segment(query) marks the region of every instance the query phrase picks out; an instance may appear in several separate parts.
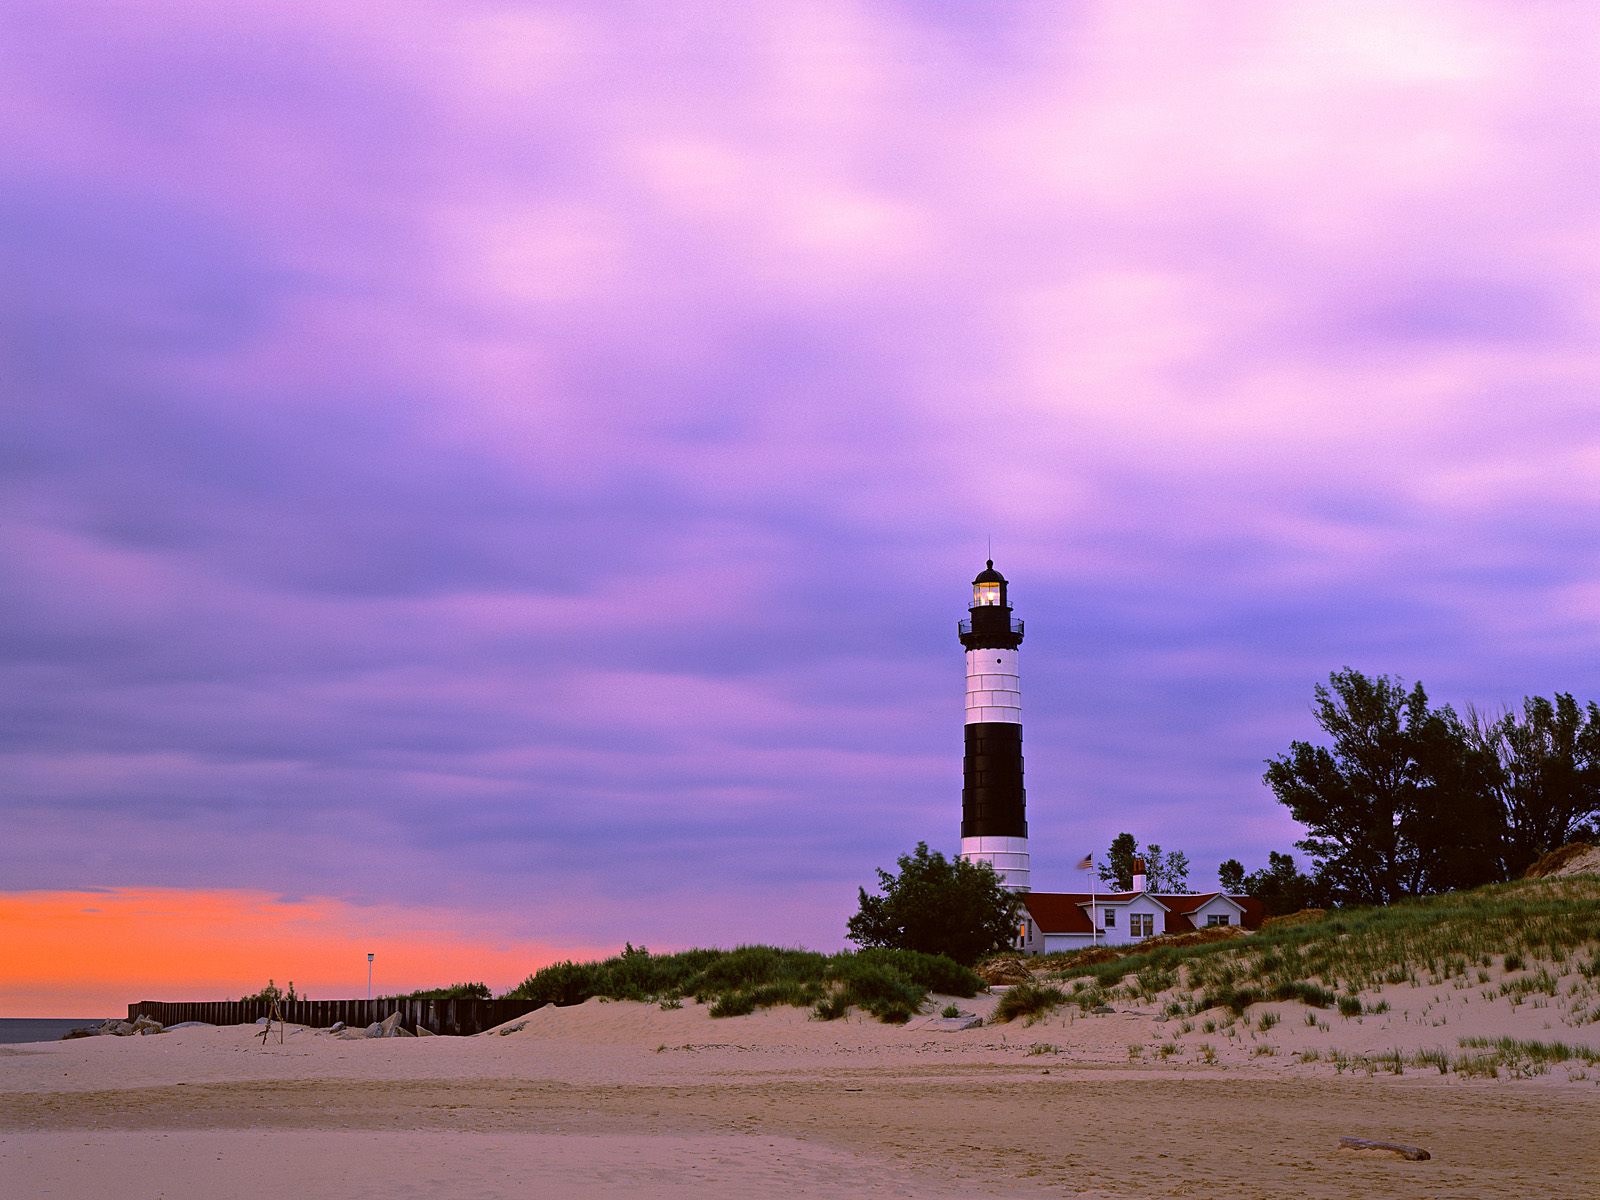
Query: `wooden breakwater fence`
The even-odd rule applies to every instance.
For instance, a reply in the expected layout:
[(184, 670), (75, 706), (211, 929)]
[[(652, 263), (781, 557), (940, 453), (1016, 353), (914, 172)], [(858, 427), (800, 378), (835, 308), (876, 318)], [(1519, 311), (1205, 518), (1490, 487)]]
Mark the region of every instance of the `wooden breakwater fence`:
[[(400, 1026), (413, 1034), (421, 1028), (438, 1035), (468, 1037), (524, 1015), (542, 1005), (525, 1000), (375, 998), (368, 1000), (281, 1000), (277, 1002), (285, 1022), (325, 1029), (340, 1021), (351, 1027), (364, 1028), (400, 1012)], [(193, 1020), (220, 1026), (251, 1024), (269, 1015), (273, 1002), (264, 1000), (176, 1002), (142, 1001), (128, 1005), (128, 1020), (144, 1015), (166, 1026)]]

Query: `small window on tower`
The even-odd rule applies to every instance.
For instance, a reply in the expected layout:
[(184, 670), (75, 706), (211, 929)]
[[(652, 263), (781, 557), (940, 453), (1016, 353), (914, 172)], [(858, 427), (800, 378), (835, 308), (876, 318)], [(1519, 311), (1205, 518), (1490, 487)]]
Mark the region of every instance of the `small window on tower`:
[(998, 606), (1001, 602), (1001, 585), (996, 582), (985, 582), (974, 585), (974, 607), (987, 606)]

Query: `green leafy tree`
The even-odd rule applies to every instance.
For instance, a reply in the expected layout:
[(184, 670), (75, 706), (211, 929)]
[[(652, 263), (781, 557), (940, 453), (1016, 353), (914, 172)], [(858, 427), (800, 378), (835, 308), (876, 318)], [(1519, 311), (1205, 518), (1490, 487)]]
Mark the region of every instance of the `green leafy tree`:
[(847, 937), (862, 948), (883, 947), (943, 955), (968, 967), (989, 952), (1009, 946), (1017, 933), (1022, 901), (1018, 895), (1006, 889), (991, 866), (959, 859), (949, 860), (920, 841), (912, 853), (897, 858), (898, 874), (877, 870), (880, 895), (869, 895), (864, 887), (859, 892), (859, 911), (847, 922)]
[(1218, 874), (1220, 888), (1225, 894), (1236, 895), (1246, 894), (1244, 890), (1246, 874), (1244, 865), (1238, 859), (1226, 859), (1219, 865)]
[(1429, 716), (1428, 697), (1420, 684), (1408, 690), (1402, 680), (1381, 676), (1372, 679), (1348, 668), (1330, 675), (1329, 686), (1316, 685), (1314, 707), (1318, 723), (1331, 739), (1331, 748), (1295, 741), (1287, 754), (1268, 761), (1264, 779), (1279, 800), (1310, 833), (1296, 845), (1311, 855), (1341, 897), (1359, 903), (1385, 903), (1429, 889), (1421, 875), (1417, 845), (1406, 835), (1416, 829), (1415, 815), (1420, 801), (1417, 734)]
[(1140, 852), (1133, 834), (1124, 832), (1112, 840), (1105, 861), (1097, 864), (1098, 878), (1120, 891), (1129, 891), (1132, 886), (1135, 857), (1144, 858), (1148, 890), (1160, 894), (1186, 894), (1191, 890), (1188, 884), (1189, 861), (1185, 853), (1178, 851), (1164, 852), (1159, 844), (1150, 843)]
[(1219, 878), (1226, 893), (1237, 895), (1246, 895), (1261, 901), (1267, 916), (1297, 912), (1305, 908), (1328, 907), (1328, 889), (1318, 877), (1300, 871), (1291, 855), (1274, 851), (1269, 853), (1267, 866), (1247, 875), (1238, 860), (1226, 860), (1219, 869)]
[(1297, 846), (1315, 860), (1312, 876), (1336, 901), (1373, 904), (1516, 878), (1542, 853), (1593, 834), (1600, 819), (1600, 705), (1581, 705), (1568, 693), (1524, 699), (1521, 709), (1490, 718), (1469, 707), (1464, 719), (1449, 706), (1432, 709), (1421, 683), (1408, 688), (1398, 678), (1365, 676), (1346, 667), (1315, 688), (1314, 714), (1331, 743), (1326, 747), (1295, 741), (1287, 754), (1269, 760), (1263, 779), (1309, 833)]
[(1526, 697), (1520, 712), (1510, 711), (1493, 720), (1470, 708), (1459, 726), (1461, 739), (1487, 764), (1491, 816), (1502, 828), (1498, 878), (1515, 878), (1542, 855), (1572, 841), (1595, 837), (1600, 819), (1600, 707), (1593, 702), (1581, 706), (1569, 693), (1557, 693), (1553, 699)]
[(1494, 756), (1473, 744), (1467, 727), (1449, 706), (1433, 710), (1421, 683), (1408, 687), (1399, 678), (1371, 677), (1346, 667), (1315, 688), (1314, 713), (1331, 744), (1325, 747), (1296, 740), (1285, 755), (1269, 760), (1263, 779), (1309, 834), (1295, 845), (1314, 859), (1316, 876), (1336, 901), (1365, 904), (1389, 903), (1402, 897), (1475, 886), (1505, 877), (1500, 861), (1505, 826), (1493, 807)]

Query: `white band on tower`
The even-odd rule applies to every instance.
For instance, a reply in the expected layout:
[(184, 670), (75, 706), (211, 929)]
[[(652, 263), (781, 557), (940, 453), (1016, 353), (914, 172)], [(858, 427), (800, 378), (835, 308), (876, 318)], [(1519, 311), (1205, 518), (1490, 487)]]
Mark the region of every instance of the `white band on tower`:
[(1021, 724), (1021, 704), (1017, 649), (970, 649), (966, 653), (966, 691), (965, 724), (996, 723)]

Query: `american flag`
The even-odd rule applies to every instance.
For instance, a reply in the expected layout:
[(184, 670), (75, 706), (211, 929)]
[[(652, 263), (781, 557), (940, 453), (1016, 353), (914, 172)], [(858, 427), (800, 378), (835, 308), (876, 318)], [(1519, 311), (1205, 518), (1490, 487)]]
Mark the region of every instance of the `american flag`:
[(1077, 865), (1076, 869), (1080, 871), (1088, 871), (1092, 869), (1093, 865), (1093, 856), (1092, 855), (1085, 855), (1081, 861)]

